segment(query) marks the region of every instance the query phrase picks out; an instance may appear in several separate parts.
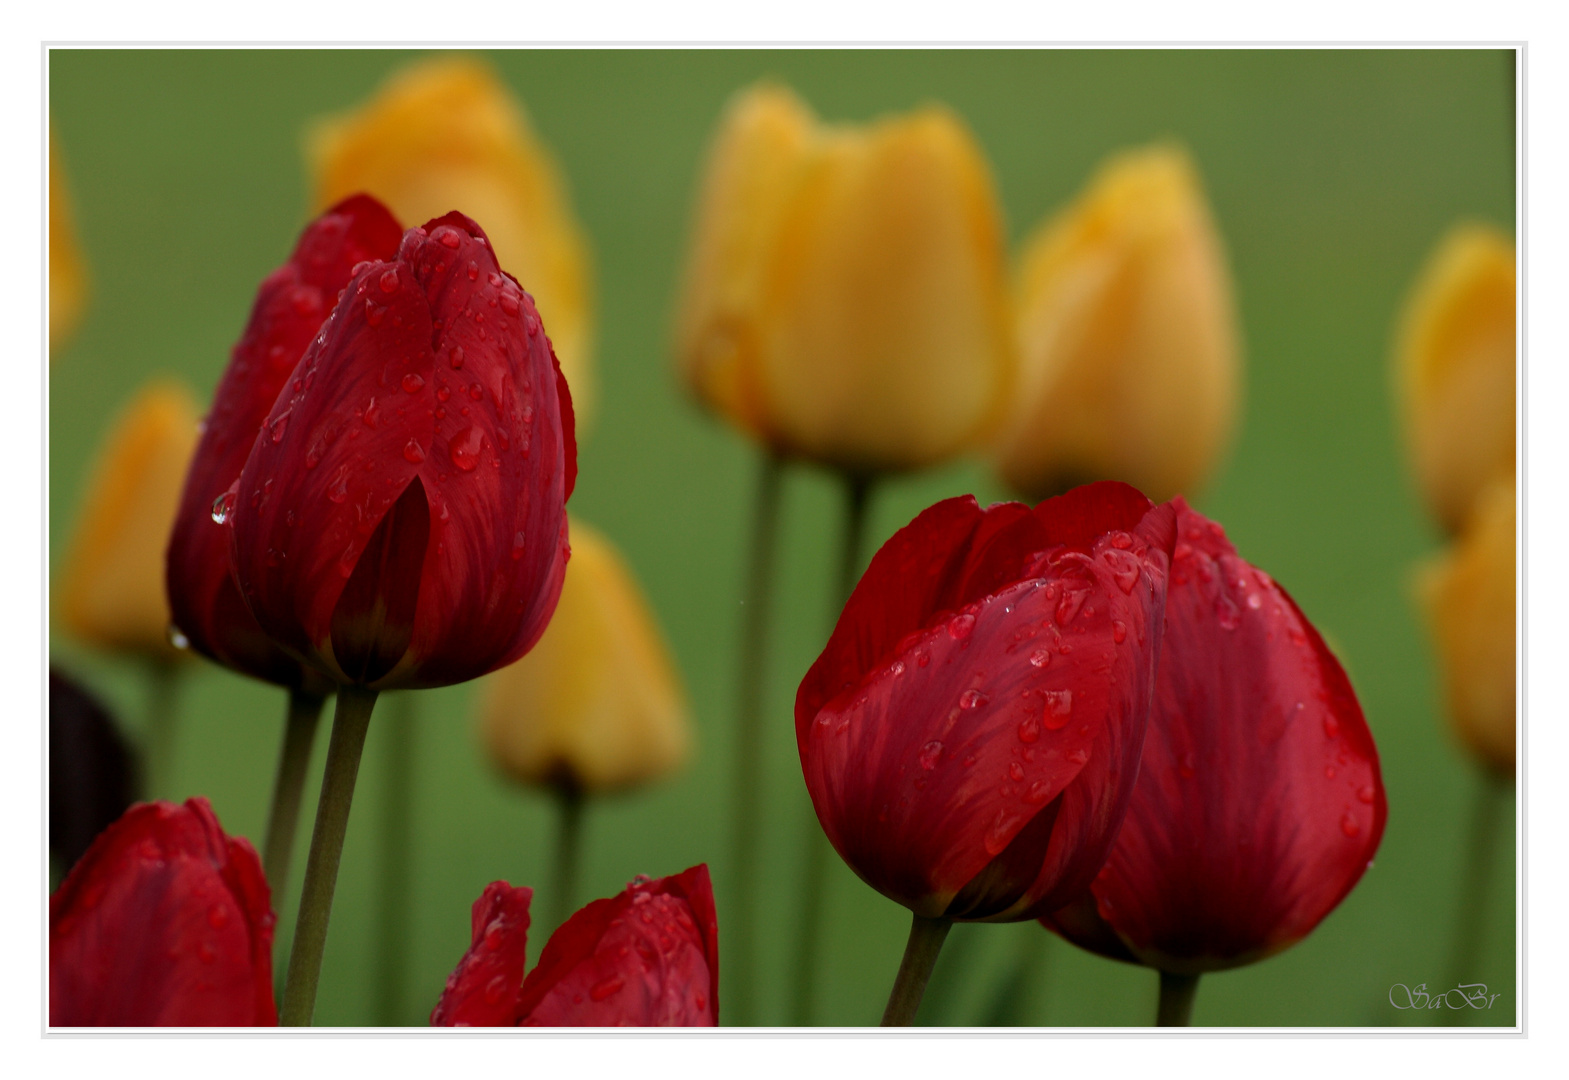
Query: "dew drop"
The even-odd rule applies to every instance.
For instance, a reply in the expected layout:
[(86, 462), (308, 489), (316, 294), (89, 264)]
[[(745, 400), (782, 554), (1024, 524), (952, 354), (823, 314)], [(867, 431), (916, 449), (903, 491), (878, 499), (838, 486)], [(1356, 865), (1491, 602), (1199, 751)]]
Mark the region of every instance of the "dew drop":
[(483, 435), (477, 427), (470, 425), (454, 436), (450, 444), (450, 454), (453, 464), (463, 471), (473, 471), (477, 466), (483, 443)]
[(943, 749), (942, 741), (932, 740), (923, 746), (918, 758), (918, 762), (923, 770), (931, 771), (937, 764)]
[(235, 502), (235, 493), (231, 490), (219, 496), (213, 503), (211, 509), (211, 517), (214, 522), (221, 525), (226, 523), (232, 515)]
[(1000, 813), (986, 833), (983, 841), (985, 849), (989, 855), (995, 856), (1001, 853), (1012, 839), (1023, 818), (1005, 809)]
[(947, 629), (951, 638), (958, 641), (963, 641), (968, 639), (972, 633), (975, 625), (975, 617), (967, 613), (962, 613), (953, 617), (947, 624)]
[(276, 444), (281, 442), (288, 424), (289, 415), (286, 413), (272, 423), (269, 430), (269, 436), (272, 443)]
[(1038, 740), (1040, 733), (1040, 726), (1039, 719), (1034, 715), (1032, 710), (1031, 714), (1020, 722), (1017, 729), (1018, 738), (1025, 744), (1032, 744)]
[(1022, 767), (1017, 761), (1009, 764), (1009, 775), (1012, 780), (1016, 782), (1023, 780), (1025, 775)]
[(1214, 610), (1217, 621), (1222, 628), (1228, 630), (1235, 630), (1240, 623), (1240, 613), (1234, 602), (1228, 596), (1221, 594), (1215, 601)]
[(191, 646), (188, 638), (178, 627), (171, 623), (167, 628), (167, 637), (171, 645), (178, 650), (186, 650)]
[(1355, 816), (1348, 810), (1343, 816), (1340, 823), (1341, 829), (1344, 835), (1350, 838), (1356, 837), (1360, 831), (1360, 826)]
[(1336, 717), (1332, 715), (1325, 715), (1323, 722), (1323, 728), (1326, 738), (1333, 739), (1338, 737), (1340, 729), (1339, 723)]
[(1080, 748), (1072, 751), (1066, 755), (1066, 759), (1071, 763), (1081, 765), (1085, 764), (1088, 760), (1088, 752), (1084, 749)]
[(348, 479), (350, 468), (346, 463), (340, 467), (327, 488), (327, 497), (333, 502), (339, 504), (343, 503), (347, 496)]
[(487, 931), (484, 938), (484, 945), (488, 951), (500, 951), (504, 942), (504, 931), (501, 925), (492, 925)]
[(1336, 775), (1336, 769), (1332, 766), (1326, 766), (1324, 772), (1326, 779), (1334, 779)]
[(1034, 651), (1031, 655), (1029, 659), (1030, 664), (1037, 668), (1043, 668), (1050, 664), (1051, 658), (1051, 654), (1048, 649), (1042, 648)]
[(964, 692), (960, 697), (959, 701), (960, 707), (966, 710), (972, 710), (983, 707), (990, 702), (989, 696), (976, 689), (971, 689)]
[(1259, 610), (1262, 606), (1262, 597), (1257, 593), (1252, 593), (1247, 596), (1246, 605), (1250, 610)]
[(425, 384), (424, 379), (417, 373), (410, 372), (404, 375), (401, 381), (401, 386), (406, 393), (414, 394), (421, 390)]
[(523, 555), (525, 547), (525, 537), (523, 532), (517, 531), (514, 536), (511, 551), (511, 558), (514, 560), (520, 560)]
[(371, 299), (367, 298), (365, 302), (365, 308), (366, 320), (369, 325), (373, 327), (380, 325), (385, 315), (386, 308), (375, 303)]
[(624, 980), (620, 975), (614, 975), (598, 983), (591, 988), (589, 997), (595, 1002), (601, 1002), (620, 991), (624, 985)]
[(411, 463), (417, 464), (421, 462), (425, 459), (425, 452), (416, 440), (410, 439), (405, 445), (403, 449), (403, 455), (405, 459)]
[(509, 315), (515, 316), (518, 312), (520, 308), (518, 297), (510, 292), (503, 292), (500, 297), (500, 305), (503, 311)]
[(461, 238), (457, 230), (449, 226), (440, 227), (432, 234), (432, 238), (442, 245), (450, 249), (457, 249), (461, 243)]
[(1072, 708), (1072, 690), (1042, 690), (1041, 695), (1045, 703), (1043, 723), (1048, 730), (1059, 730), (1068, 723)]
[(227, 906), (221, 902), (211, 906), (207, 913), (207, 922), (215, 930), (223, 928), (229, 922), (229, 912)]
[(1052, 785), (1049, 780), (1042, 779), (1031, 784), (1025, 793), (1025, 798), (1032, 803), (1041, 803), (1046, 801)]
[(1114, 643), (1121, 644), (1126, 640), (1127, 632), (1127, 628), (1126, 623), (1120, 620), (1113, 620), (1112, 627), (1112, 634)]
[(378, 282), (380, 290), (384, 293), (389, 294), (396, 292), (399, 284), (397, 268), (391, 268), (381, 274)]
[(916, 654), (917, 667), (924, 668), (930, 665), (930, 654), (923, 650)]
[(1374, 789), (1370, 784), (1361, 788), (1357, 793), (1358, 800), (1365, 804), (1369, 804), (1373, 803), (1376, 794)]
[(453, 344), (449, 353), (449, 364), (454, 370), (462, 369), (464, 365), (464, 349), (459, 345)]
[(201, 962), (209, 964), (213, 962), (216, 958), (216, 953), (210, 944), (203, 942), (198, 949), (198, 956)]

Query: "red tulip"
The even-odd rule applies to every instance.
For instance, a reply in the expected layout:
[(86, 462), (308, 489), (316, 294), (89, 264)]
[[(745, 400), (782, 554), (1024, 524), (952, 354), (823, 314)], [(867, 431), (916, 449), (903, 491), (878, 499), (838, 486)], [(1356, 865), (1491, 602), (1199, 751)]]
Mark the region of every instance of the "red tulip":
[(805, 779), (820, 822), (840, 856), (872, 887), (926, 918), (1004, 921), (1033, 917), (1060, 905), (1087, 886), (1111, 845), (1134, 781), (1152, 691), (1175, 516), (1169, 506), (1155, 508), (1131, 486), (1109, 482), (1089, 485), (1031, 508), (1012, 502), (981, 509), (972, 497), (951, 498), (928, 509), (883, 545), (853, 593), (826, 648), (803, 680), (796, 700), (796, 731)]
[(453, 212), (405, 233), (395, 258), (360, 266), (264, 422), (238, 481), (217, 515), (231, 522), (235, 578), (252, 612), (270, 637), (337, 682), (379, 689), (448, 685), (473, 678), (518, 659), (539, 638), (555, 606), (569, 552), (564, 506), (575, 480), (576, 458), (570, 397), (530, 296), (500, 270), (481, 228)]
[(433, 1025), (544, 1026), (716, 1026), (718, 1011), (717, 920), (707, 866), (697, 865), (680, 874), (655, 880), (639, 878), (615, 897), (592, 902), (572, 916), (549, 940), (535, 969), (520, 984), (531, 891), (493, 882), (473, 907), (473, 943), (450, 978), (430, 1020)]
[(289, 260), (261, 284), (245, 332), (231, 354), (230, 363), (218, 387), (189, 471), (166, 557), (166, 585), (173, 622), (195, 650), (236, 670), (285, 686), (299, 686), (305, 674), (298, 660), (278, 648), (258, 625), (232, 581), (228, 533), (213, 522), (213, 507), (240, 475), (262, 424), (358, 263), (395, 256), (403, 230), (385, 207), (363, 194), (342, 201), (307, 226)]
[(181, 806), (166, 802), (136, 804), (96, 839), (50, 900), (50, 1024), (54, 1026), (260, 1026), (278, 1023), (272, 995), (271, 951), (274, 922), (268, 887), (255, 852), (246, 839), (226, 837), (205, 798), (193, 798)]
[(1239, 558), (1219, 525), (1194, 512), (1178, 498), (1178, 527), (1156, 696), (1135, 791), (1119, 836), (1090, 893), (1042, 921), (1083, 948), (1185, 976), (1247, 964), (1278, 952), (1304, 937), (1343, 899), (1364, 873), (1379, 844), (1388, 812), (1376, 749), (1345, 672), (1301, 610), (1271, 577)]

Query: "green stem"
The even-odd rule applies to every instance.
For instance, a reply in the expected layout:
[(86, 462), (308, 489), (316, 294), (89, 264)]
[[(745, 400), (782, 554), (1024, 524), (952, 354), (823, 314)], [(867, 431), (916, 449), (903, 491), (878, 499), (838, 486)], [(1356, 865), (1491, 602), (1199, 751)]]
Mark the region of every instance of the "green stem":
[(1193, 1006), (1199, 979), (1199, 975), (1183, 975), (1160, 971), (1159, 998), (1157, 1012), (1156, 1026), (1189, 1026)]
[(323, 697), (305, 690), (294, 689), (289, 692), (284, 732), (263, 847), (263, 869), (276, 907), (280, 906), (285, 893), (305, 780), (314, 738), (324, 703)]
[(377, 692), (357, 685), (340, 686), (339, 690), (286, 981), (280, 1017), (282, 1026), (309, 1026), (312, 1018), (335, 886), (360, 760)]
[(581, 788), (570, 782), (556, 785), (555, 791), (559, 812), (557, 841), (553, 871), (549, 922), (545, 928), (551, 932), (560, 927), (573, 913), (580, 856), (582, 824), (585, 798)]
[[(1487, 893), (1493, 877), (1498, 845), (1497, 834), (1510, 785), (1491, 774), (1481, 776), (1473, 806), (1471, 828), (1459, 889), (1459, 900), (1453, 950), (1451, 986), (1477, 982), (1482, 941), (1484, 937)], [(1460, 1012), (1445, 1010), (1443, 1018), (1448, 1025), (1459, 1024), (1463, 1018)]]
[(919, 1026), (955, 1026), (958, 1022), (953, 1018), (962, 989), (968, 983), (971, 970), (977, 960), (982, 933), (976, 924), (965, 923), (956, 925), (949, 937), (932, 976), (915, 1022)]
[(149, 667), (146, 731), (146, 790), (149, 798), (171, 798), (174, 792), (174, 762), (178, 723), (177, 700), (181, 671), (178, 663), (166, 661), (152, 661)]
[(763, 779), (762, 770), (764, 670), (775, 567), (783, 460), (769, 452), (762, 462), (757, 479), (739, 648), (736, 752), (733, 795), (732, 906), (727, 944), (728, 982), (733, 998), (730, 1014), (738, 1027), (755, 1024), (756, 941), (755, 923)]
[[(799, 936), (791, 998), (791, 1023), (795, 1026), (809, 1026), (812, 1021), (816, 977), (821, 946), (821, 931), (830, 849), (814, 811), (806, 827), (806, 843), (802, 874), (802, 898)], [(866, 474), (844, 473), (842, 477), (845, 486), (846, 516), (831, 612), (832, 621), (836, 624), (858, 578), (873, 477)]]
[(414, 771), (417, 711), (415, 693), (406, 691), (393, 696), (385, 727), (385, 785), (381, 799), (381, 849), (379, 853), (380, 884), (377, 890), (376, 927), (376, 981), (374, 1011), (377, 1026), (397, 1026), (403, 1015), (409, 933)]
[(913, 1024), (926, 986), (952, 922), (942, 918), (927, 918), (915, 914), (904, 954), (880, 1026), (909, 1026)]

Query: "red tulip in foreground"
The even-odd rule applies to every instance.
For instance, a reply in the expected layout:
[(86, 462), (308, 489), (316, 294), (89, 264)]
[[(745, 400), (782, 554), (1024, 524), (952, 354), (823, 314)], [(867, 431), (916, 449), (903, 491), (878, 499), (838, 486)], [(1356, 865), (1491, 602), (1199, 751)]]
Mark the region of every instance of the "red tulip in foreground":
[(274, 923), (268, 888), (254, 850), (245, 839), (225, 836), (206, 799), (195, 798), (180, 806), (165, 802), (136, 804), (99, 836), (50, 900), (50, 1025), (55, 1026), (255, 1026), (276, 1024), (270, 957)]
[(232, 582), (228, 532), (213, 521), (213, 508), (241, 473), (263, 423), (359, 262), (392, 258), (396, 254), (403, 229), (378, 201), (360, 194), (336, 205), (306, 227), (288, 261), (261, 283), (248, 323), (216, 392), (189, 472), (167, 554), (166, 586), (174, 624), (197, 651), (236, 670), (283, 686), (298, 687), (306, 676), (299, 660), (280, 649), (261, 629)]
[(494, 881), (473, 907), (473, 943), (453, 973), (430, 1019), (435, 1026), (717, 1026), (718, 1000), (717, 920), (707, 866), (699, 865), (678, 875), (654, 880), (640, 878), (615, 897), (592, 902), (572, 916), (549, 940), (535, 969), (523, 979), (530, 890)]
[(1062, 906), (1090, 884), (1114, 838), (1135, 779), (1153, 687), (1174, 523), (1171, 507), (1156, 507), (1130, 486), (1110, 482), (1085, 486), (1032, 509), (1012, 502), (981, 509), (972, 497), (949, 499), (928, 509), (884, 545), (855, 589), (826, 648), (800, 685), (796, 705), (796, 732), (806, 783), (820, 822), (840, 856), (871, 886), (915, 912), (909, 961), (923, 932), (932, 962), (950, 921), (1019, 921)]
[(231, 522), (235, 577), (253, 613), (270, 637), (337, 682), (376, 689), (440, 686), (472, 679), (517, 659), (540, 637), (555, 607), (568, 554), (565, 509), (577, 468), (570, 397), (530, 296), (500, 269), (479, 225), (454, 212), (406, 233), (394, 258), (361, 266), (269, 413), (237, 483), (218, 514)]
[(1307, 935), (1356, 885), (1379, 845), (1388, 812), (1376, 749), (1346, 674), (1315, 629), (1280, 585), (1238, 556), (1221, 528), (1177, 499), (1179, 536), (1171, 572), (1157, 690), (1135, 790), (1121, 832), (1090, 893), (1042, 921), (1072, 942), (1107, 956), (1142, 963), (1176, 977), (1245, 965), (1279, 952)]

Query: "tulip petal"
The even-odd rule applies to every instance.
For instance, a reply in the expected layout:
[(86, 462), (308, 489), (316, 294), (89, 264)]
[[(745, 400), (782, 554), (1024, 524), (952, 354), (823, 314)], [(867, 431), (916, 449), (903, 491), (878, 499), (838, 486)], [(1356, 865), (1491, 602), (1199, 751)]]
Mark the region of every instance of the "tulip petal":
[(524, 982), (520, 1005), (523, 1026), (716, 1026), (718, 1011), (717, 923), (707, 865), (700, 865), (674, 876), (656, 880), (639, 879), (616, 897), (595, 901), (572, 916), (549, 940), (537, 965)]
[(1094, 883), (1093, 896), (1047, 924), (1092, 949), (1104, 922), (1141, 961), (1167, 971), (1194, 973), (1236, 966), (1276, 953), (1307, 934), (1357, 883), (1379, 844), (1388, 812), (1376, 749), (1344, 670), (1285, 590), (1237, 556), (1218, 525), (1191, 511), (1178, 499), (1180, 534), (1173, 565), (1156, 700), (1134, 794), (1114, 850)]
[(135, 805), (92, 844), (50, 901), (50, 1024), (56, 1026), (241, 1026), (277, 1024), (271, 981), (272, 916), (269, 892), (256, 853), (247, 840), (225, 836), (205, 799), (195, 798), (180, 806), (165, 802)]
[(526, 961), (526, 947), (532, 890), (526, 887), (513, 887), (504, 881), (491, 882), (471, 907), (472, 943), (447, 981), (446, 988), (430, 1016), (430, 1026), (515, 1026), (519, 1018), (519, 1000)]
[(113, 717), (101, 703), (73, 680), (51, 667), (49, 687), (49, 839), (51, 853), (67, 871), (75, 864), (96, 837), (122, 815), (132, 803), (137, 786), (137, 758), (122, 736)]
[(403, 232), (382, 204), (361, 194), (338, 203), (306, 227), (288, 261), (261, 284), (248, 323), (218, 387), (187, 477), (166, 558), (166, 583), (173, 620), (196, 651), (238, 670), (283, 685), (297, 685), (304, 676), (298, 660), (280, 649), (259, 626), (231, 580), (228, 533), (213, 521), (212, 506), (239, 476), (263, 422), (359, 262), (393, 257)]

